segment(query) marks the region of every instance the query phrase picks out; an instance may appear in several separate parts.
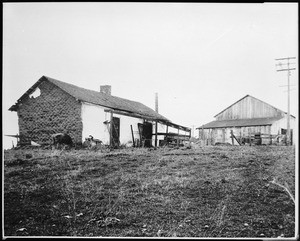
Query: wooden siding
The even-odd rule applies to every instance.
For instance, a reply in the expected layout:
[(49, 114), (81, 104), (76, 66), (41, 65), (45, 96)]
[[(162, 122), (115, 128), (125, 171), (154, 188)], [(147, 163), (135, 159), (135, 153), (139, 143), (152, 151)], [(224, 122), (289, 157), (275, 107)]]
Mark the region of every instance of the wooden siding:
[(271, 134), (278, 134), (276, 133), (271, 133), (271, 126), (253, 126), (249, 127), (241, 127), (225, 128), (203, 129), (199, 129), (199, 135), (200, 139), (204, 140), (205, 145), (213, 145), (218, 142), (223, 143), (232, 143), (231, 135), (231, 131), (233, 131), (234, 135), (238, 138), (245, 138), (249, 136), (249, 135), (253, 135), (257, 133), (270, 135)]
[(218, 120), (239, 119), (254, 118), (259, 118), (272, 117), (283, 116), (283, 112), (268, 104), (264, 102), (250, 96), (247, 96), (238, 102), (224, 110), (224, 111), (215, 116), (217, 121)]
[[(203, 129), (199, 129), (199, 138), (204, 141), (204, 145), (213, 145), (218, 142), (225, 143), (232, 143), (230, 131), (232, 130), (234, 134), (237, 138), (242, 138), (240, 137), (246, 138), (257, 133), (264, 135), (270, 135), (270, 134), (275, 136), (281, 133), (281, 129), (286, 129), (286, 119), (281, 119), (273, 124), (272, 126), (262, 126), (240, 127), (225, 128)], [(293, 143), (295, 143), (297, 138), (297, 134), (298, 128), (297, 130), (295, 118), (291, 118), (291, 129), (293, 132)], [(268, 139), (261, 144), (270, 144)]]

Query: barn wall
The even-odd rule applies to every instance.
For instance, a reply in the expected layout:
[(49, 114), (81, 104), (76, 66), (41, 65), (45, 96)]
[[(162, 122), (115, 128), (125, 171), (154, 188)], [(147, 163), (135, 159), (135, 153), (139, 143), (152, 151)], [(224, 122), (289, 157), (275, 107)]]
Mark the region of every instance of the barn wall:
[(39, 86), (40, 95), (31, 95), (32, 97), (25, 98), (19, 106), (17, 111), (18, 115), (19, 133), (22, 137), (20, 139), (21, 144), (27, 143), (33, 141), (42, 144), (51, 144), (50, 135), (56, 133), (65, 132), (69, 134), (74, 142), (81, 142), (81, 134), (82, 124), (80, 116), (81, 108), (81, 104), (72, 97), (48, 81), (43, 81)]
[(266, 103), (263, 102), (250, 96), (248, 96), (228, 108), (221, 113), (216, 116), (216, 120), (240, 119), (253, 118), (257, 118), (274, 117), (283, 115), (283, 113), (275, 108)]
[[(287, 115), (285, 114), (284, 118), (281, 119), (275, 122), (272, 126), (271, 131), (273, 135), (281, 134), (281, 129), (287, 129)], [(293, 137), (292, 135), (293, 141), (293, 143), (295, 143), (298, 133), (298, 131), (296, 123), (296, 119), (292, 117), (290, 117), (290, 128), (293, 132)]]
[[(269, 126), (252, 126), (250, 127), (238, 127), (222, 128), (204, 129), (202, 132), (202, 129), (199, 129), (199, 133), (200, 139), (205, 140), (205, 144), (208, 145), (213, 145), (218, 142), (223, 143), (228, 143), (232, 144), (231, 133), (232, 129), (233, 133), (238, 139), (242, 137), (246, 138), (247, 137), (256, 133), (267, 134), (269, 135), (271, 131), (271, 127)], [(234, 139), (234, 145), (238, 144)]]
[[(283, 129), (287, 129), (287, 116), (285, 113), (284, 118), (283, 118), (275, 122), (272, 126), (272, 133), (276, 134), (280, 134), (280, 130), (281, 128)], [(296, 127), (296, 122), (295, 118), (291, 117), (290, 118), (290, 128), (294, 130)]]
[[(199, 129), (199, 137), (201, 140), (205, 140), (205, 144), (212, 145), (218, 142), (225, 143), (232, 143), (230, 131), (233, 130), (234, 135), (238, 138), (241, 137), (247, 137), (250, 135), (254, 135), (255, 133), (259, 133), (269, 135), (276, 135), (281, 134), (281, 129), (287, 129), (287, 121), (286, 117), (275, 122), (270, 126), (257, 126), (228, 128), (224, 128), (204, 129), (205, 130)], [(295, 118), (291, 117), (290, 122), (290, 127), (293, 132), (293, 145), (298, 137), (298, 131)], [(263, 138), (263, 144), (268, 144), (271, 142), (267, 139)]]

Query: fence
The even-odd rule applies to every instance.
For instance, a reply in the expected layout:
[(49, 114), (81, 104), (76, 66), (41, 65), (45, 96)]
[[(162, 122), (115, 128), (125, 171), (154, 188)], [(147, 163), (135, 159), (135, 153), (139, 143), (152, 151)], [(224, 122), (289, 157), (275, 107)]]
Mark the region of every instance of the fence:
[(254, 133), (256, 134), (251, 134), (247, 136), (235, 136), (240, 145), (282, 145), (286, 144), (286, 135), (276, 135), (261, 133)]

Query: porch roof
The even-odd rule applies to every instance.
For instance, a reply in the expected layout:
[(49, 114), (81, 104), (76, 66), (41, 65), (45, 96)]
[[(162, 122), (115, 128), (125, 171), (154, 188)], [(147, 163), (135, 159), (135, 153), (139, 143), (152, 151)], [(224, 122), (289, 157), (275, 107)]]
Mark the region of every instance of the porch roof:
[(197, 128), (195, 129), (208, 129), (219, 128), (234, 127), (238, 127), (257, 126), (264, 126), (271, 125), (275, 122), (283, 118), (285, 118), (281, 116), (277, 117), (263, 118), (253, 118), (243, 119), (223, 120), (216, 120), (208, 123)]

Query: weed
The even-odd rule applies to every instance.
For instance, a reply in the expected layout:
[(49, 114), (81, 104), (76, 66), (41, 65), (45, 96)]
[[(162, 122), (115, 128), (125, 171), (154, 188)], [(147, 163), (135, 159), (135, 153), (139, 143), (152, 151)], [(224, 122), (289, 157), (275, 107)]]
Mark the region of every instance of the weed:
[[(220, 146), (185, 149), (161, 148), (150, 150), (146, 148), (112, 150), (108, 152), (85, 150), (48, 150), (40, 149), (12, 150), (4, 152), (4, 230), (6, 236), (53, 236), (122, 237), (263, 237), (275, 238), (279, 236), (292, 237), (295, 233), (295, 205), (291, 201), (295, 184), (295, 151), (293, 147), (262, 147), (257, 146), (247, 147)], [(272, 177), (281, 177), (275, 182), (281, 185), (276, 189), (271, 186)], [(285, 180), (288, 184), (282, 185)], [(289, 196), (282, 189), (288, 192)]]

